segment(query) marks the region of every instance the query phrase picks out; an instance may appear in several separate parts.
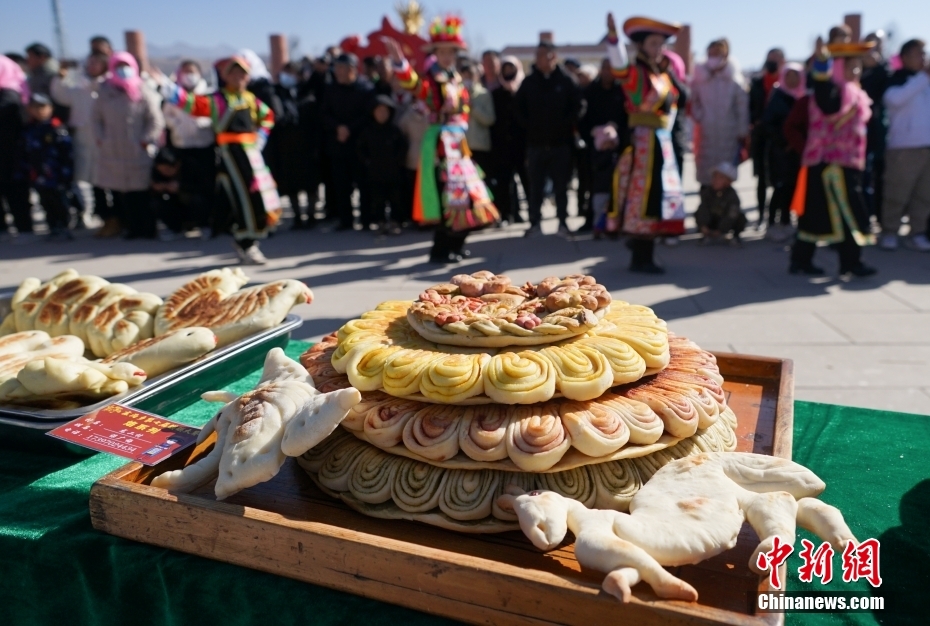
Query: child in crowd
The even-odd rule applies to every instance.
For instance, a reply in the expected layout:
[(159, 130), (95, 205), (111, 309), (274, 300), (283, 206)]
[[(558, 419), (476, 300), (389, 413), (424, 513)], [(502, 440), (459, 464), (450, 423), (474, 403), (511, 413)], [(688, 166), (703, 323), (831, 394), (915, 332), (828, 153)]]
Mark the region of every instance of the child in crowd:
[(610, 203), (613, 178), (618, 158), (619, 137), (616, 127), (610, 123), (592, 129), (594, 149), (591, 153), (591, 202), (594, 224), (593, 233), (594, 239), (601, 239), (606, 232), (612, 239), (617, 237), (617, 228), (607, 229), (607, 215)]
[(163, 241), (171, 241), (184, 236), (184, 213), (179, 197), (181, 173), (181, 163), (174, 150), (168, 147), (161, 148), (155, 158), (151, 175), (152, 207), (155, 216), (163, 222), (167, 229), (160, 237)]
[(66, 194), (72, 185), (73, 169), (72, 142), (66, 127), (53, 114), (53, 104), (47, 95), (37, 93), (31, 95), (27, 108), (28, 119), (22, 134), (22, 175), (36, 191), (46, 214), (50, 240), (71, 240), (72, 236), (69, 229), (70, 213)]
[[(357, 153), (367, 175), (371, 213), (370, 221), (381, 223), (381, 233), (400, 234), (401, 230), (398, 221), (398, 215), (403, 215), (402, 203), (404, 178), (403, 171), (405, 167), (407, 152), (407, 141), (402, 131), (393, 123), (394, 103), (390, 97), (381, 94), (376, 99), (372, 115), (375, 123), (368, 125), (362, 132), (357, 141)], [(388, 203), (391, 208), (389, 221), (385, 217), (385, 208)]]
[(703, 187), (700, 193), (700, 204), (695, 214), (696, 224), (703, 235), (702, 244), (732, 233), (732, 245), (740, 245), (740, 234), (746, 226), (747, 220), (741, 209), (739, 197), (732, 185), (737, 178), (737, 168), (731, 163), (722, 163), (712, 170), (711, 185)]

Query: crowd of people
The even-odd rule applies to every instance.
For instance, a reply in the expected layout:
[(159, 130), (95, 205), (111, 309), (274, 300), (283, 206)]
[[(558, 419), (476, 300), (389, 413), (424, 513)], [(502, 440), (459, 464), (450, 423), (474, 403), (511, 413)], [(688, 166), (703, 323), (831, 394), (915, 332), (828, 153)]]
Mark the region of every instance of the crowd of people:
[[(621, 29), (631, 44), (625, 44), (611, 15), (601, 67), (561, 58), (551, 41), (540, 41), (531, 67), (491, 49), (472, 57), (461, 37), (459, 18), (439, 19), (430, 28), (429, 58), (415, 68), (395, 41), (385, 40), (386, 55), (360, 59), (333, 46), (318, 58), (286, 63), (274, 77), (257, 54), (247, 49), (208, 68), (186, 59), (168, 77), (155, 68), (142, 68), (128, 52), (115, 52), (106, 37), (94, 37), (82, 64), (59, 62), (43, 43), (0, 57), (0, 196), (7, 239), (33, 241), (32, 201), (43, 208), (50, 240), (68, 240), (91, 212), (103, 221), (96, 237), (171, 238), (232, 234), (242, 263), (264, 263), (259, 242), (279, 224), (284, 196), (293, 211), (292, 229), (312, 229), (323, 219), (332, 230), (374, 230), (387, 235), (415, 227), (435, 230), (430, 262), (453, 263), (467, 256), (466, 234), (488, 226), (527, 221), (524, 237), (540, 236), (541, 209), (547, 194), (553, 196), (561, 236), (588, 231), (595, 238), (625, 236), (634, 272), (661, 273), (653, 254), (657, 240), (673, 245), (684, 231), (683, 158), (693, 150), (701, 201), (695, 219), (704, 244), (722, 240), (738, 246), (748, 223), (734, 186), (740, 162), (752, 160), (757, 181), (758, 229), (773, 241), (793, 240), (790, 272), (816, 276), (823, 271), (812, 262), (818, 242), (837, 248), (842, 272), (865, 277), (875, 271), (860, 260), (860, 248), (876, 235), (881, 249), (897, 249), (903, 218), (908, 218), (910, 248), (930, 252), (930, 77), (923, 40), (908, 40), (892, 58), (885, 58), (880, 32), (855, 43), (848, 27), (836, 26), (807, 59), (789, 63), (780, 49), (769, 50), (762, 69), (747, 81), (723, 38), (709, 42), (704, 60), (691, 69), (665, 45), (679, 26), (643, 17), (629, 18)], [(577, 214), (584, 224), (570, 231), (568, 191), (577, 179)], [(525, 190), (525, 212), (518, 190)]]

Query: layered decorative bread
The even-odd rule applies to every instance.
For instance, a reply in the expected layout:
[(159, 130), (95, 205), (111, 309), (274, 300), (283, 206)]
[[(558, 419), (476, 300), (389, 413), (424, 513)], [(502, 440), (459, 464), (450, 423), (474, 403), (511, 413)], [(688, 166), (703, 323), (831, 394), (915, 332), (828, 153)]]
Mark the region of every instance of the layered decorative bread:
[(582, 401), (595, 399), (612, 387), (637, 381), (645, 374), (659, 371), (669, 364), (668, 332), (665, 324), (649, 308), (612, 301), (595, 328), (580, 335), (547, 345), (525, 347), (465, 348), (430, 342), (411, 326), (404, 305), (409, 310), (415, 303), (388, 302), (344, 325), (337, 333), (330, 364), (336, 371), (347, 375), (352, 385), (362, 391), (379, 390), (397, 397), (448, 404), (535, 404), (559, 397)]
[[(369, 516), (410, 519), (466, 532), (496, 532), (513, 528), (514, 515), (499, 509), (495, 502), (509, 484), (525, 490), (549, 489), (590, 507), (624, 510), (640, 486), (669, 461), (700, 452), (730, 451), (736, 449), (736, 416), (727, 405), (715, 357), (687, 339), (674, 336), (649, 308), (613, 300), (591, 276), (575, 276), (516, 287), (505, 277), (481, 271), (427, 289), (417, 301), (388, 301), (348, 322), (307, 351), (300, 360), (322, 392), (357, 387), (363, 399), (347, 413), (340, 430), (298, 461), (323, 490)], [(545, 315), (575, 307), (585, 310), (577, 325), (566, 324), (543, 340), (507, 326), (525, 318), (524, 304)]]
[(489, 347), (526, 346), (553, 343), (584, 333), (596, 326), (611, 301), (610, 293), (591, 276), (573, 275), (564, 278), (550, 277), (537, 284), (527, 283), (521, 287), (513, 285), (508, 277), (483, 271), (468, 275), (456, 275), (447, 283), (438, 284), (426, 289), (407, 311), (408, 322), (425, 339), (440, 344), (468, 347)]

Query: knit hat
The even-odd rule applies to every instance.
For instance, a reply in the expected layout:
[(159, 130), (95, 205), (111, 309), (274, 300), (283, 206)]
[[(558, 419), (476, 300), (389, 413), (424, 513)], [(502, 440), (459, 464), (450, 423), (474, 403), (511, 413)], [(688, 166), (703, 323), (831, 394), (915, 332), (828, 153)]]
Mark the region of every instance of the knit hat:
[(722, 174), (728, 178), (732, 181), (736, 181), (738, 178), (738, 174), (736, 166), (732, 163), (728, 162), (723, 162), (714, 168), (713, 172)]

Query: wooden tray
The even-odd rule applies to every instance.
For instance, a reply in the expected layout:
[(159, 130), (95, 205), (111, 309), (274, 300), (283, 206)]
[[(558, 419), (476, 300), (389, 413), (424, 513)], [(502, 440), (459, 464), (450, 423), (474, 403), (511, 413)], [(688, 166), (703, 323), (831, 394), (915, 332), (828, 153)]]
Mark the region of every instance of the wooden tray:
[[(90, 514), (95, 528), (115, 535), (265, 571), (476, 624), (593, 624), (625, 622), (636, 624), (714, 624), (779, 625), (784, 620), (781, 614), (755, 614), (756, 592), (768, 590), (767, 577), (761, 580), (748, 569), (748, 560), (759, 539), (748, 525), (743, 526), (736, 548), (698, 565), (670, 569), (673, 573), (692, 584), (701, 595), (698, 603), (659, 600), (643, 582), (634, 589), (635, 599), (626, 606), (599, 589), (604, 574), (580, 569), (569, 543), (543, 555), (519, 532), (477, 536), (460, 534), (414, 522), (377, 520), (358, 514), (320, 492), (291, 458), (275, 479), (216, 503), (212, 483), (190, 494), (174, 495), (146, 484), (153, 470), (133, 462), (100, 479), (91, 489)], [(716, 354), (730, 404), (738, 416), (738, 450), (791, 458), (794, 376), (791, 361), (731, 354)], [(213, 443), (207, 442), (159, 466), (159, 472), (183, 466), (205, 454)]]

